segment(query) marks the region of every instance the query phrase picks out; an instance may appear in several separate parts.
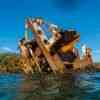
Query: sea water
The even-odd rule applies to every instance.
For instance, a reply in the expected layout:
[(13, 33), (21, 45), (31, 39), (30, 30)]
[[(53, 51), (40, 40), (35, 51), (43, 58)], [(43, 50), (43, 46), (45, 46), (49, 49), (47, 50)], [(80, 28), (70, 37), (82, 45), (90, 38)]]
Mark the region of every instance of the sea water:
[(43, 75), (34, 74), (32, 77), (23, 75), (21, 74), (0, 74), (0, 100), (100, 100), (100, 72), (86, 73), (87, 72), (82, 73), (84, 72), (80, 73), (70, 74), (67, 74), (63, 76), (57, 76), (52, 74), (46, 75), (47, 74)]

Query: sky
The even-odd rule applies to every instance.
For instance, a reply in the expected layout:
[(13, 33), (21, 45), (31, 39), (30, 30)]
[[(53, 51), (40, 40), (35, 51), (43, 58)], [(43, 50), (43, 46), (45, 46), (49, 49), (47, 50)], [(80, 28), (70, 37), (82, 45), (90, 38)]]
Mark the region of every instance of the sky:
[(24, 31), (24, 22), (26, 17), (35, 17), (40, 16), (44, 18), (46, 20), (52, 23), (56, 24), (64, 29), (73, 28), (79, 32), (80, 34), (80, 42), (76, 45), (78, 45), (78, 48), (80, 48), (80, 44), (86, 43), (85, 44), (92, 49), (92, 54), (95, 61), (99, 61), (100, 63), (100, 44), (99, 46), (100, 40), (100, 0), (0, 0), (0, 51), (8, 51), (15, 52), (17, 49), (18, 44), (18, 40), (23, 37)]

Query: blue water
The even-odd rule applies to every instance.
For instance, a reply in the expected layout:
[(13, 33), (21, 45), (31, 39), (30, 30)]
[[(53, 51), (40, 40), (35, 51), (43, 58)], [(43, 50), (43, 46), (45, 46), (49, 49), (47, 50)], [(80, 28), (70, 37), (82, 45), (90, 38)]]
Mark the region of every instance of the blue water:
[(63, 76), (55, 76), (51, 74), (52, 75), (45, 75), (39, 76), (41, 75), (35, 75), (32, 77), (25, 76), (20, 74), (1, 74), (0, 77), (0, 100), (100, 100), (100, 72), (95, 72), (97, 73), (80, 73), (72, 75), (68, 74), (67, 76), (67, 74)]

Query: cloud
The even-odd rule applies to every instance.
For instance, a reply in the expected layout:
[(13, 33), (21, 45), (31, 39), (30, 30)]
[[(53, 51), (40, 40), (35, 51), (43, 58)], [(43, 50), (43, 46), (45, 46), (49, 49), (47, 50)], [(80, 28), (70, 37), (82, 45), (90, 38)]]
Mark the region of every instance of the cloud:
[(11, 48), (7, 47), (1, 47), (0, 50), (2, 52), (13, 52), (13, 50)]

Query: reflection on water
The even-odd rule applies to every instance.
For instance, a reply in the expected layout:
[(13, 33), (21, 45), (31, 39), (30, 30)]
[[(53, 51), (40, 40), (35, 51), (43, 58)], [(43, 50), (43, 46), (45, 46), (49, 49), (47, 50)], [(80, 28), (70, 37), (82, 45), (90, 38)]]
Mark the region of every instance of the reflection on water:
[(32, 77), (30, 78), (23, 75), (15, 74), (1, 74), (0, 77), (0, 100), (100, 100), (100, 73), (98, 72), (96, 73), (89, 73), (73, 74), (67, 74), (60, 76), (56, 76), (52, 74), (48, 75), (40, 75), (36, 74)]

